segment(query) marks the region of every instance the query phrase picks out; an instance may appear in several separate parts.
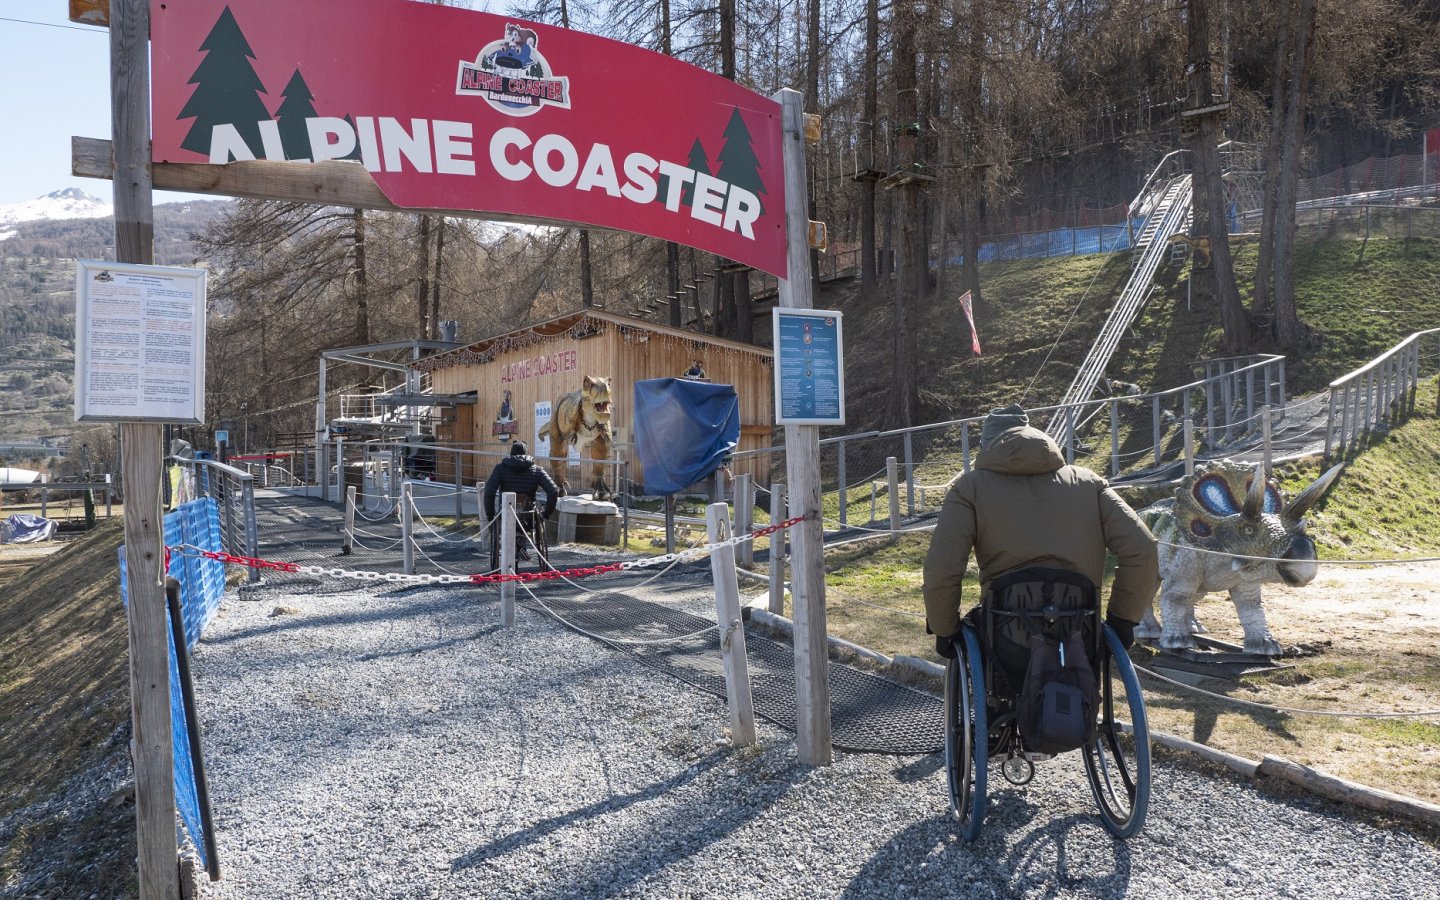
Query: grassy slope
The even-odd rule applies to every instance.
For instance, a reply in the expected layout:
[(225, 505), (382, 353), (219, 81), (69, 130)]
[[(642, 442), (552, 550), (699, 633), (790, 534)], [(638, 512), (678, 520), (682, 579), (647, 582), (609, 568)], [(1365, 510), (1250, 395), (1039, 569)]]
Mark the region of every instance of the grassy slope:
[[(8, 815), (56, 792), (68, 778), (128, 753), (129, 691), (126, 658), (127, 632), (119, 597), (116, 551), (122, 537), (121, 519), (110, 520), (62, 551), (51, 556), (0, 591), (0, 757), (5, 775), (0, 785), (0, 815)], [(44, 858), (64, 872), (78, 896), (127, 896), (133, 894), (135, 840), (133, 804), (122, 794), (94, 807), (31, 822), (0, 847), (0, 887), (27, 871), (26, 857)], [(53, 896), (71, 896), (64, 886), (54, 886)]]

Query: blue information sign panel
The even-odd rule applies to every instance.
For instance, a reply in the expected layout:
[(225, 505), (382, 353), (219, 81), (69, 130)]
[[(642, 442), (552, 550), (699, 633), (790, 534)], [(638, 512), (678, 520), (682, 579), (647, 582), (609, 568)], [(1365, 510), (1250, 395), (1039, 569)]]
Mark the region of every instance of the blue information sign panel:
[(775, 365), (776, 423), (784, 424), (845, 425), (843, 348), (841, 314), (835, 311), (787, 308), (774, 308), (773, 314)]

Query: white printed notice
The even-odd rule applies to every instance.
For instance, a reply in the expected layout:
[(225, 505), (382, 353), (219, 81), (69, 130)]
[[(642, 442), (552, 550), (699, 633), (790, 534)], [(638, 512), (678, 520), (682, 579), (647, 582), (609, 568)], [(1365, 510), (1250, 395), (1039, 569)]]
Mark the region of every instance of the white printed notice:
[(205, 352), (205, 270), (150, 266), (82, 260), (77, 261), (75, 417), (77, 421), (135, 421), (203, 424)]

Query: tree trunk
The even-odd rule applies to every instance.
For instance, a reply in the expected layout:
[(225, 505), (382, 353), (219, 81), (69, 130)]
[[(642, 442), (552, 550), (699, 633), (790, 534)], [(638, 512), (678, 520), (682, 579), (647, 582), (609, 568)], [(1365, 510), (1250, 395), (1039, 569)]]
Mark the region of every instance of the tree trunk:
[(593, 307), (594, 303), (590, 240), (590, 232), (586, 229), (581, 229), (579, 235), (579, 258), (582, 307), (587, 309)]
[(416, 264), (417, 278), (417, 336), (421, 339), (429, 338), (428, 315), (428, 295), (431, 224), (429, 215), (419, 215), (419, 231), (418, 256)]
[(862, 295), (869, 297), (873, 294), (877, 284), (876, 245), (876, 181), (873, 174), (876, 170), (875, 137), (878, 125), (878, 37), (879, 27), (878, 0), (867, 0), (865, 44), (863, 118), (864, 140), (861, 188), (861, 257), (860, 262)]
[[(804, 112), (814, 114), (819, 114), (820, 59), (822, 51), (819, 34), (820, 30), (821, 0), (808, 0), (805, 89)], [(810, 273), (812, 281), (812, 296), (819, 297), (819, 252), (817, 248), (809, 248)], [(810, 172), (811, 183), (808, 192), (808, 219), (813, 220), (818, 219), (815, 184), (815, 173), (813, 168)]]
[[(1221, 176), (1218, 149), (1220, 133), (1218, 117), (1212, 113), (1198, 117), (1192, 138), (1194, 234), (1208, 237), (1211, 263), (1207, 268), (1196, 265), (1202, 260), (1200, 250), (1192, 253), (1192, 274), (1200, 283), (1202, 292), (1213, 296), (1219, 308), (1226, 350), (1237, 354), (1254, 343), (1254, 332), (1238, 293), (1229, 245), (1224, 186)], [(1209, 13), (1210, 0), (1188, 0), (1188, 58), (1191, 108), (1210, 107), (1215, 101), (1212, 88)]]
[[(970, 124), (973, 136), (970, 140), (960, 139), (961, 153), (960, 183), (962, 243), (961, 293), (971, 292), (972, 307), (978, 309), (982, 299), (978, 257), (980, 242), (981, 171), (977, 143), (981, 122), (985, 115), (983, 85), (983, 76), (985, 64), (984, 43), (987, 26), (984, 3), (978, 3), (973, 6), (964, 45), (966, 50), (961, 91), (965, 122)], [(957, 29), (963, 20), (957, 17)]]
[(437, 339), (440, 337), (441, 305), (441, 282), (443, 271), (443, 258), (444, 242), (446, 231), (446, 220), (442, 215), (437, 222), (434, 267), (434, 274), (431, 291), (430, 319), (432, 336)]
[(1289, 79), (1291, 21), (1294, 8), (1294, 0), (1283, 0), (1284, 7), (1277, 11), (1277, 30), (1276, 49), (1272, 65), (1273, 73), (1270, 124), (1263, 160), (1264, 172), (1260, 240), (1251, 311), (1258, 316), (1270, 316), (1272, 312), (1272, 279), (1274, 239), (1276, 231), (1277, 185), (1281, 164), (1285, 111), (1285, 92)]
[(669, 324), (675, 327), (680, 327), (680, 294), (679, 249), (677, 244), (673, 242), (667, 242), (666, 246), (667, 254), (667, 289), (669, 308)]
[[(895, 281), (892, 297), (892, 387), (886, 428), (904, 428), (915, 424), (918, 407), (918, 395), (915, 374), (912, 312), (918, 303), (926, 273), (926, 263), (921, 231), (922, 208), (919, 182), (910, 180), (894, 188), (900, 229)], [(896, 155), (899, 173), (915, 173), (918, 161), (918, 104), (916, 30), (917, 15), (913, 0), (894, 6), (894, 69), (897, 123)]]
[(1310, 330), (1299, 318), (1294, 289), (1294, 241), (1296, 229), (1296, 198), (1298, 187), (1300, 139), (1303, 132), (1309, 69), (1313, 52), (1316, 15), (1316, 0), (1302, 0), (1295, 25), (1294, 55), (1287, 101), (1280, 169), (1278, 173), (1276, 231), (1274, 241), (1274, 336), (1281, 349), (1298, 349)]
[(354, 345), (362, 346), (370, 343), (370, 331), (368, 301), (368, 277), (366, 255), (366, 226), (365, 211), (361, 209), (353, 209), (354, 293)]
[(744, 269), (735, 273), (734, 280), (735, 303), (738, 328), (735, 333), (735, 340), (745, 343), (751, 344), (755, 343), (754, 324), (754, 310), (750, 290), (750, 269)]

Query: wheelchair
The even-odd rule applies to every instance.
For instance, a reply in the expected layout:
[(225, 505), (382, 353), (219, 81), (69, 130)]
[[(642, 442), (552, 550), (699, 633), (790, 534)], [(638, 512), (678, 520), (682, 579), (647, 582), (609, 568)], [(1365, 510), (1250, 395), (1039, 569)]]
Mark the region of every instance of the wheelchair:
[[(1098, 700), (1081, 749), (1087, 779), (1105, 829), (1122, 840), (1135, 835), (1144, 824), (1151, 790), (1151, 756), (1146, 711), (1136, 672), (1117, 635), (1101, 620), (1099, 594), (1086, 576), (1058, 569), (1028, 568), (993, 579), (981, 603), (963, 618), (954, 658), (948, 661), (945, 677), (945, 758), (951, 815), (967, 842), (978, 837), (985, 813), (989, 762), (998, 760), (1001, 774), (1010, 784), (1025, 785), (1035, 776), (1035, 761), (1051, 758), (1028, 748), (1019, 726), (1018, 698), (1029, 656), (1028, 639), (1037, 629), (1051, 639), (1067, 633), (1071, 621), (1077, 619), (1098, 687)], [(1128, 727), (1117, 718), (1117, 705), (1128, 718)]]
[[(549, 553), (543, 511), (536, 507), (534, 496), (527, 494), (517, 494), (515, 503), (517, 523), (516, 548), (533, 550), (538, 561), (538, 571), (550, 571), (554, 569), (548, 558)], [(500, 564), (501, 522), (499, 516), (491, 523), (489, 540), (490, 552), (490, 571), (498, 571)], [(517, 552), (517, 570), (521, 561)]]

